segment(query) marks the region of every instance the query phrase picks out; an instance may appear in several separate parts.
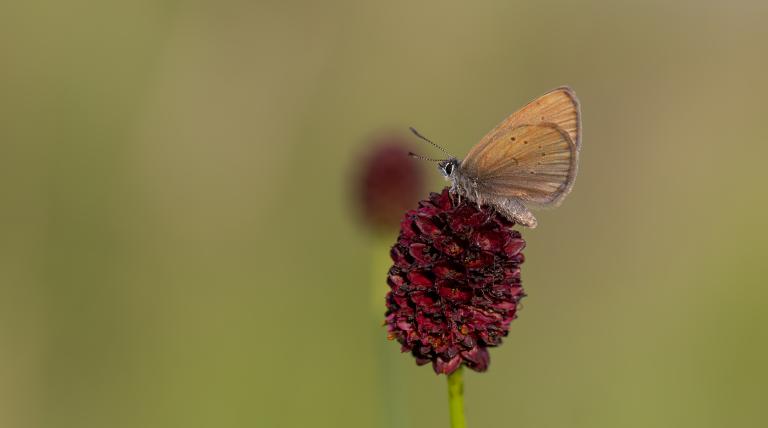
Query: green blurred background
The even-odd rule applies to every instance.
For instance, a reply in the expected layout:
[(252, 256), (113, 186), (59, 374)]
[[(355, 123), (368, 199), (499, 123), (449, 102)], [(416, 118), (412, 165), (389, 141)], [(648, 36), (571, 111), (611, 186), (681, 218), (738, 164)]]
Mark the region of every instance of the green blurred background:
[[(349, 196), (351, 172), (368, 133), (383, 126), (413, 126), (460, 155), (507, 114), (555, 86), (571, 84), (583, 103), (584, 136), (580, 173), (573, 193), (560, 209), (539, 213), (540, 228), (523, 232), (529, 243), (522, 277), (529, 296), (503, 347), (493, 350), (490, 372), (466, 374), (467, 416), (472, 427), (764, 427), (768, 422), (768, 283), (767, 113), (768, 3), (761, 0), (724, 2), (414, 1), (31, 1), (0, 4), (0, 427), (383, 427), (395, 406), (400, 427), (447, 427), (446, 382), (386, 341), (381, 311), (371, 309), (372, 239), (358, 223)], [(430, 169), (434, 191), (442, 186), (437, 172)]]

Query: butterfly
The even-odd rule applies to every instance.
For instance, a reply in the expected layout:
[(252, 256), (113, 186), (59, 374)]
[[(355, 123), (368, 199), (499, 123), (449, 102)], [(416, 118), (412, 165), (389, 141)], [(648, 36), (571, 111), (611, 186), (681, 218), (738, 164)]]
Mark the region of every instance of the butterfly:
[(489, 132), (472, 148), (463, 160), (459, 160), (412, 128), (412, 132), (418, 137), (433, 145), (448, 155), (448, 159), (429, 159), (410, 153), (411, 157), (438, 162), (438, 168), (445, 178), (451, 182), (451, 191), (459, 197), (465, 197), (479, 205), (488, 204), (508, 219), (522, 225), (533, 228), (539, 223), (528, 207), (543, 208), (559, 206), (572, 189), (578, 169), (578, 161), (581, 144), (581, 125), (580, 104), (573, 90), (568, 87), (560, 87), (542, 95), (508, 117)]

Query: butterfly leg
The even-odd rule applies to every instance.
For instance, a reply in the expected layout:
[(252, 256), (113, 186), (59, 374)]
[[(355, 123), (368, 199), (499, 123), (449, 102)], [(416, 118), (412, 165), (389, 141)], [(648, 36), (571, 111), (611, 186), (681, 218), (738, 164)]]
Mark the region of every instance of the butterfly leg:
[(449, 190), (449, 194), (453, 197), (457, 197), (458, 201), (457, 205), (461, 204), (461, 194), (458, 187), (455, 183), (452, 183), (452, 184)]
[(481, 209), (482, 203), (483, 203), (482, 198), (477, 189), (474, 190), (475, 196), (475, 202), (476, 200), (478, 210)]

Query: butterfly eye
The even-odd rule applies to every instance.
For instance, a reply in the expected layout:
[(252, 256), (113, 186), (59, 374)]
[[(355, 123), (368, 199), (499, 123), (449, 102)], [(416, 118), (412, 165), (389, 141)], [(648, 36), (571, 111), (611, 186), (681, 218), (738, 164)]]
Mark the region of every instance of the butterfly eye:
[(452, 163), (449, 163), (445, 166), (445, 170), (446, 174), (450, 176), (452, 174), (454, 166)]

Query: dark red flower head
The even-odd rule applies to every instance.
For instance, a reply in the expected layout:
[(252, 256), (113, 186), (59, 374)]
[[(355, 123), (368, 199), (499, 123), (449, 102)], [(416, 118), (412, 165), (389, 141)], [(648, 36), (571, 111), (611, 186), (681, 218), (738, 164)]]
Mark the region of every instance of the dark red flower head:
[(408, 157), (410, 143), (402, 134), (393, 132), (383, 132), (372, 137), (369, 141), (369, 146), (359, 164), (357, 175), (353, 182), (356, 183), (355, 195), (364, 221), (375, 229), (395, 230), (403, 212), (413, 205), (424, 191), (424, 171), (421, 163)]
[(485, 371), (489, 364), (488, 348), (498, 346), (507, 334), (511, 321), (515, 319), (519, 303), (524, 296), (520, 278), (520, 265), (525, 260), (521, 250), (526, 246), (518, 230), (512, 230), (513, 223), (484, 205), (481, 209), (465, 198), (460, 205), (447, 188), (440, 193), (432, 193), (429, 198), (420, 202), (417, 209), (408, 211), (402, 221), (398, 240), (391, 250), (391, 257), (394, 263), (389, 272), (388, 283), (391, 289), (386, 298), (387, 309), (386, 316), (389, 337), (401, 343), (403, 352), (410, 351), (419, 365), (431, 362), (436, 373), (450, 374), (463, 364), (476, 371)]

